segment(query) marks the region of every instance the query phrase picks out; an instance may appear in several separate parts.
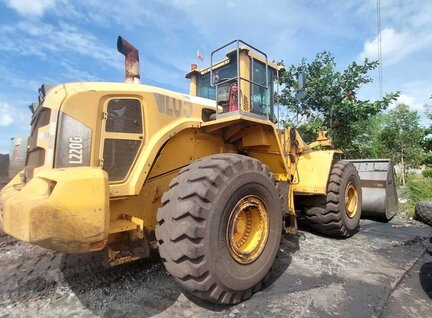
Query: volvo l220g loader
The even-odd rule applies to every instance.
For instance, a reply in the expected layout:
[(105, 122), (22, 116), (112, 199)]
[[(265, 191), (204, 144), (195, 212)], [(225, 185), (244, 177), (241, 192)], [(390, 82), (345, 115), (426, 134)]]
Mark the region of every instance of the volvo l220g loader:
[[(296, 210), (301, 211), (312, 228), (326, 235), (347, 238), (358, 230), (362, 203), (361, 181), (354, 164), (341, 159), (341, 152), (336, 150), (313, 151), (314, 146), (331, 146), (331, 141), (322, 132), (316, 142), (305, 144), (296, 129), (278, 127), (273, 98), (275, 81), (283, 68), (270, 62), (266, 54), (242, 41), (234, 41), (212, 52), (211, 67), (204, 69), (195, 68), (185, 76), (190, 79), (190, 95), (139, 84), (139, 59), (137, 50), (120, 36), (117, 49), (125, 55), (126, 83), (69, 83), (52, 86), (43, 85), (39, 91), (39, 105), (34, 107), (25, 166), (0, 193), (1, 215), (4, 231), (17, 238), (46, 248), (69, 253), (104, 251), (109, 262), (114, 265), (149, 256), (151, 250), (158, 250), (163, 263), (183, 288), (200, 298), (218, 303), (237, 303), (252, 296), (269, 276), (283, 233), (297, 231)], [(213, 56), (227, 50), (222, 61), (213, 62)]]

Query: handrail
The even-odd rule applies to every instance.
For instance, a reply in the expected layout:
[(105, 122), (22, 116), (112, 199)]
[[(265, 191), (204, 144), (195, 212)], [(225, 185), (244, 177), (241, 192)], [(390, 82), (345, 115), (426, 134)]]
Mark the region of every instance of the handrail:
[[(218, 105), (218, 86), (233, 80), (236, 79), (239, 86), (237, 93), (238, 95), (237, 99), (239, 104), (239, 109), (241, 113), (241, 95), (240, 84), (241, 80), (246, 81), (253, 85), (256, 85), (263, 88), (267, 90), (269, 89), (268, 68), (268, 59), (267, 54), (258, 49), (242, 40), (238, 39), (230, 42), (222, 46), (211, 52), (210, 63), (210, 86), (215, 87), (216, 99), (216, 105)], [(265, 86), (252, 80), (247, 79), (242, 77), (240, 73), (240, 43), (253, 50), (261, 54), (265, 57), (265, 78), (266, 76)], [(227, 79), (223, 80), (225, 81), (215, 83), (213, 79), (213, 67), (214, 69), (213, 58), (214, 54), (231, 45), (236, 43), (237, 72), (237, 76)], [(269, 97), (266, 93), (266, 107), (270, 104), (268, 100)], [(268, 119), (269, 115), (267, 110), (266, 114)]]

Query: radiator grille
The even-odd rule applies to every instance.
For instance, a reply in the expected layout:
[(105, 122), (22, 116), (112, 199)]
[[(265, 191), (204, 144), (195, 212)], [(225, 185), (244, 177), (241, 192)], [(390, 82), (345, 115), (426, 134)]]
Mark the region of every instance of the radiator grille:
[(132, 164), (141, 145), (141, 141), (136, 140), (114, 139), (105, 139), (104, 144), (104, 151), (103, 155), (104, 161), (103, 168), (108, 174), (110, 181), (118, 181), (123, 180), (126, 176)]

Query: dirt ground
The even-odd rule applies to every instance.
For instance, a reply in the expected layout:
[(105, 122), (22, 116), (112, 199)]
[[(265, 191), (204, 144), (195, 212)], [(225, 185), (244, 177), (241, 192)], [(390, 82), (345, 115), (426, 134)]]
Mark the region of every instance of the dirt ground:
[(234, 306), (220, 306), (206, 303), (184, 293), (164, 268), (156, 255), (150, 259), (106, 269), (101, 262), (98, 254), (78, 255), (68, 255), (47, 250), (16, 240), (0, 231), (0, 317), (231, 317), (416, 317), (431, 317), (432, 313), (432, 228), (402, 216), (394, 217), (390, 223), (381, 223), (362, 219), (360, 232), (350, 239), (344, 240), (329, 239), (303, 230), (297, 235), (287, 235), (283, 240), (267, 286), (249, 300)]

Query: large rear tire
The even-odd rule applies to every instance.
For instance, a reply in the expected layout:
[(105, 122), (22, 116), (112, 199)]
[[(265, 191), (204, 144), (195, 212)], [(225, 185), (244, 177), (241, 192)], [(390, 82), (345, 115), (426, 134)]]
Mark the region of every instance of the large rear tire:
[(217, 303), (233, 304), (249, 298), (254, 293), (259, 290), (266, 279), (278, 251), (281, 238), (284, 203), (284, 196), (280, 193), (279, 188), (268, 168), (257, 160), (249, 157), (233, 154), (220, 154), (200, 159), (180, 171), (179, 175), (170, 182), (170, 188), (162, 197), (162, 207), (158, 210), (157, 219), (156, 236), (159, 246), (159, 252), (166, 268), (176, 279), (184, 289), (200, 298)]
[(338, 161), (333, 166), (331, 170), (327, 187), (327, 196), (317, 196), (304, 202), (304, 206), (305, 218), (309, 226), (315, 231), (327, 236), (345, 238), (352, 236), (358, 231), (361, 212), (362, 197), (360, 179), (357, 171), (354, 165), (347, 161)]

